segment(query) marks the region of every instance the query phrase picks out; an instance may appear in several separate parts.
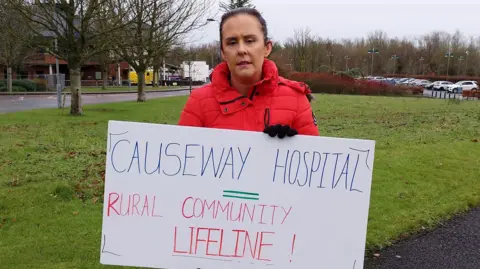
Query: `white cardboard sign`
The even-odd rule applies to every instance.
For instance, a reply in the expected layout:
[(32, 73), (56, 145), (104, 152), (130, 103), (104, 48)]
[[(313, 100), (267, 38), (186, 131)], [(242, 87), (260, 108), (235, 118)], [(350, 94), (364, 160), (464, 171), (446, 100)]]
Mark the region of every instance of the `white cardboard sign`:
[(110, 121), (108, 127), (104, 205), (100, 260), (101, 264), (175, 269), (315, 268), (356, 269), (363, 268), (375, 142), (370, 140), (345, 139), (328, 137), (298, 136), (282, 139), (272, 138), (263, 133), (129, 122)]

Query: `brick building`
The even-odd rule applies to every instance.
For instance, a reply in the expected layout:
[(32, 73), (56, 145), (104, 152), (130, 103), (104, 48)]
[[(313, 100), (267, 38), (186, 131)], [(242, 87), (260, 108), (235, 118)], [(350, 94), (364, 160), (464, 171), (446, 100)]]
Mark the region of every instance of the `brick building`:
[[(54, 74), (56, 73), (56, 60), (54, 56), (46, 53), (37, 53), (26, 60), (21, 64), (12, 70), (12, 75), (13, 79), (32, 79), (40, 77), (43, 75)], [(88, 85), (103, 82), (102, 69), (98, 63), (94, 62), (88, 62), (81, 68), (82, 74), (82, 84)], [(117, 79), (118, 66), (120, 68), (121, 80), (128, 80), (128, 76), (129, 64), (126, 62), (120, 62), (120, 64), (110, 64), (108, 70), (108, 78), (106, 79), (112, 80), (113, 78)], [(59, 60), (59, 71), (61, 74), (65, 74), (65, 80), (69, 82), (69, 70), (67, 62), (63, 60)], [(3, 79), (7, 78), (7, 71), (5, 67), (0, 66), (0, 74), (3, 74)]]

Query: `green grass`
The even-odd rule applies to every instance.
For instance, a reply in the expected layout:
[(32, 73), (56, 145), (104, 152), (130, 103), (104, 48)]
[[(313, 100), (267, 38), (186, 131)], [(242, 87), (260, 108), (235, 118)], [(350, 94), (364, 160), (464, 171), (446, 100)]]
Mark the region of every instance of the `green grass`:
[[(82, 92), (87, 92), (85, 93), (92, 92), (114, 92), (133, 91), (137, 91), (137, 87), (135, 84), (134, 86), (128, 87), (129, 86), (120, 87), (114, 86), (108, 87), (104, 90), (103, 91), (101, 87), (82, 87)], [(188, 86), (181, 87), (179, 86), (164, 86), (158, 87), (146, 86), (144, 91), (161, 90), (172, 90), (176, 89), (187, 88)], [(67, 87), (64, 91), (68, 91), (71, 89)]]
[[(0, 268), (30, 269), (89, 268), (125, 268), (99, 265), (102, 213), (102, 182), (108, 120), (123, 120), (158, 123), (175, 124), (187, 97), (170, 98), (150, 100), (146, 103), (129, 102), (104, 105), (85, 106), (85, 116), (72, 117), (53, 109), (0, 115)], [(457, 102), (414, 98), (402, 98), (318, 95), (313, 104), (322, 136), (376, 139), (375, 161), (367, 239), (367, 247), (371, 249), (384, 247), (394, 240), (401, 238), (412, 232), (432, 227), (456, 213), (480, 204), (480, 143), (473, 142), (480, 139), (480, 101)]]

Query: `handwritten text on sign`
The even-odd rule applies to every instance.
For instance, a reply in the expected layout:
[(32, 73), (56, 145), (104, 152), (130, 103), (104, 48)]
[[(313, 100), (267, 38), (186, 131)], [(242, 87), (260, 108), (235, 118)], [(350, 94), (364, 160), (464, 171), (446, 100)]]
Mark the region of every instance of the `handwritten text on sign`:
[(195, 268), (256, 267), (292, 268), (302, 266), (326, 266), (330, 268), (362, 268), (373, 165), (374, 141), (301, 136), (280, 140), (261, 133), (111, 121), (108, 130), (108, 134), (101, 262), (105, 264), (162, 268)]

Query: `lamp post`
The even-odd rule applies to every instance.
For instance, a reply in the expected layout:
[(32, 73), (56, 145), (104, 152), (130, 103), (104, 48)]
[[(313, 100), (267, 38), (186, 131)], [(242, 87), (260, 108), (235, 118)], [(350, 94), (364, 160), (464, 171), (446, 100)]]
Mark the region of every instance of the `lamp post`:
[[(213, 53), (211, 53), (211, 67), (213, 70), (214, 66), (214, 60)], [(212, 18), (207, 18), (207, 22), (215, 22), (219, 23), (216, 19)], [(219, 60), (220, 58), (220, 53), (216, 51), (217, 61), (217, 62), (221, 61)]]
[(468, 66), (468, 60), (469, 52), (468, 50), (464, 53), (466, 54), (465, 63), (465, 76), (467, 76)]
[(421, 62), (422, 71), (422, 75), (424, 75), (424, 67), (423, 60), (424, 62), (424, 57), (422, 57), (418, 60)]
[(464, 59), (463, 56), (459, 56), (458, 61), (458, 76), (460, 76), (461, 70), (461, 63)]
[[(60, 83), (60, 78), (59, 65), (59, 61), (58, 56), (55, 57), (56, 65), (56, 84), (57, 102), (57, 107), (60, 108), (62, 107), (61, 100), (61, 91), (62, 91)], [(55, 52), (58, 52), (58, 41), (56, 37), (55, 38), (54, 40), (55, 44)]]
[(346, 61), (346, 69), (347, 73), (349, 70), (348, 66), (348, 62), (350, 58), (349, 56), (345, 56), (344, 58)]
[[(367, 74), (368, 72), (368, 59), (364, 58), (363, 57), (362, 64), (362, 73), (363, 73)], [(365, 70), (366, 68), (366, 72)]]
[(377, 49), (373, 48), (371, 49), (370, 50), (369, 48), (368, 53), (372, 55), (371, 68), (371, 76), (373, 76), (373, 72), (374, 60), (374, 56), (375, 54), (379, 54), (379, 51)]
[(391, 57), (391, 60), (392, 58), (394, 63), (393, 68), (393, 75), (395, 75), (396, 69), (396, 60), (400, 58), (395, 54), (394, 53)]
[(328, 51), (326, 55), (329, 59), (329, 61), (330, 71), (334, 70), (333, 69), (332, 66), (332, 62), (331, 58), (333, 55), (334, 54), (330, 51)]
[(452, 52), (451, 53), (451, 49), (450, 49), (445, 53), (445, 57), (447, 58), (447, 69), (446, 76), (448, 79), (449, 72), (450, 58), (453, 58), (454, 56)]

